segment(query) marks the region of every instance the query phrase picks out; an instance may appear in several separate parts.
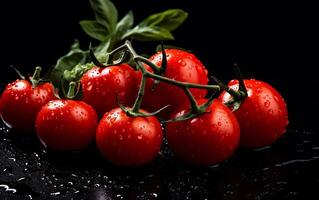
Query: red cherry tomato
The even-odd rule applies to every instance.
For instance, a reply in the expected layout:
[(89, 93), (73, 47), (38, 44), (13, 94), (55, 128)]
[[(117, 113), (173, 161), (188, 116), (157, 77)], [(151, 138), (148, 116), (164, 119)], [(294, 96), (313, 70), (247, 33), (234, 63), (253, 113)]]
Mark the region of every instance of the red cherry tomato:
[(43, 106), (38, 115), (36, 121), (36, 128), (37, 134), (42, 143), (49, 149), (58, 150), (79, 150), (86, 147), (94, 140), (96, 127), (97, 127), (98, 121), (97, 115), (94, 109), (89, 105), (81, 101), (67, 100), (54, 100), (49, 102), (44, 106)]
[(118, 106), (116, 98), (117, 94), (122, 105), (131, 106), (133, 103), (137, 94), (138, 88), (138, 84), (136, 81), (136, 73), (128, 64), (123, 64), (118, 66), (112, 66), (104, 68), (94, 67), (83, 75), (81, 82), (83, 90), (83, 101), (93, 106), (99, 115), (103, 116), (104, 113)]
[(56, 99), (53, 86), (49, 83), (40, 84), (34, 88), (32, 88), (32, 84), (26, 80), (16, 80), (16, 81), (7, 85), (1, 97), (0, 107), (0, 111), (2, 119), (10, 126), (14, 129), (19, 131), (30, 132), (35, 130), (34, 126), (36, 117), (41, 107), (51, 100)]
[[(240, 133), (238, 122), (232, 112), (225, 106), (217, 100), (214, 100), (211, 106), (206, 109), (207, 113), (198, 116), (194, 118), (183, 121), (167, 123), (167, 137), (168, 143), (176, 157), (185, 162), (197, 165), (210, 165), (215, 164), (224, 160), (231, 156), (237, 147), (238, 143), (239, 143)], [(179, 117), (187, 113), (189, 109), (183, 108), (170, 115), (172, 118)], [(206, 102), (205, 98), (198, 100), (199, 105)]]
[[(207, 71), (202, 63), (197, 59), (195, 55), (188, 52), (176, 49), (168, 49), (165, 50), (167, 58), (167, 66), (166, 73), (163, 75), (169, 78), (180, 81), (185, 82), (200, 84), (207, 84), (208, 82)], [(161, 82), (157, 86), (155, 90), (151, 90), (154, 82), (153, 79), (148, 79), (146, 86), (145, 95), (143, 101), (143, 108), (149, 111), (154, 111), (159, 109), (167, 105), (171, 105), (166, 110), (166, 112), (162, 112), (162, 117), (168, 117), (169, 115), (176, 107), (188, 102), (188, 99), (184, 91), (180, 88), (173, 85)], [(195, 98), (203, 98), (207, 94), (206, 90), (198, 89), (190, 89), (190, 90)], [(162, 52), (158, 52), (149, 59), (158, 66), (161, 66), (162, 62)], [(152, 70), (147, 66), (146, 66), (149, 71)]]
[(139, 166), (149, 162), (157, 155), (161, 147), (163, 135), (161, 125), (155, 116), (147, 117), (129, 117), (121, 108), (116, 108), (105, 114), (99, 124), (96, 133), (96, 143), (99, 150), (105, 159), (116, 165), (123, 166)]
[[(244, 83), (247, 89), (248, 96), (242, 103), (239, 109), (234, 112), (240, 125), (241, 133), (241, 138), (240, 145), (247, 148), (261, 148), (270, 145), (285, 133), (288, 122), (287, 110), (285, 102), (281, 95), (270, 85), (264, 82), (256, 80), (244, 80)], [(232, 98), (228, 93), (224, 92), (219, 97), (221, 101), (225, 103)], [(233, 80), (229, 83), (229, 87), (238, 90), (238, 80)]]

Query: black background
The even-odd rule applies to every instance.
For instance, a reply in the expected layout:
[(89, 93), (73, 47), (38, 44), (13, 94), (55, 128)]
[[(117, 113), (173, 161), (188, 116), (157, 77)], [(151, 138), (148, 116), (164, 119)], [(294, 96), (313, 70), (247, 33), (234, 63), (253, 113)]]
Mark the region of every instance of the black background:
[[(315, 70), (318, 66), (316, 41), (319, 34), (317, 30), (318, 20), (318, 15), (315, 11), (315, 6), (305, 3), (280, 3), (263, 2), (255, 3), (229, 2), (221, 3), (217, 1), (197, 0), (115, 0), (114, 4), (118, 7), (120, 18), (131, 9), (135, 15), (135, 22), (138, 22), (153, 12), (158, 12), (171, 8), (181, 8), (189, 13), (188, 19), (174, 34), (176, 40), (166, 43), (192, 50), (211, 72), (228, 82), (233, 76), (232, 67), (233, 62), (237, 62), (246, 77), (260, 79), (270, 83), (281, 92), (287, 102), (291, 128), (303, 130), (317, 130), (316, 124), (319, 120), (316, 116), (318, 109), (317, 103), (319, 82)], [(94, 19), (88, 0), (68, 0), (66, 1), (10, 1), (2, 2), (0, 7), (1, 19), (1, 82), (7, 82), (16, 79), (15, 74), (9, 69), (9, 65), (13, 65), (19, 68), (23, 73), (31, 73), (35, 65), (40, 65), (47, 69), (55, 63), (57, 58), (65, 54), (76, 37), (81, 40), (82, 47), (87, 48), (89, 42), (95, 42), (83, 33), (78, 23), (82, 19)], [(139, 52), (144, 51), (152, 53), (156, 43), (148, 43), (143, 46), (139, 45)]]

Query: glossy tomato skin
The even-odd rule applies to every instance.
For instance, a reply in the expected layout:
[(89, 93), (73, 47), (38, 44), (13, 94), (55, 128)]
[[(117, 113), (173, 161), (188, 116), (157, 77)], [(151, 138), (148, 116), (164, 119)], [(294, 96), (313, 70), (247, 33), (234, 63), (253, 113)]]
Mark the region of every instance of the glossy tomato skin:
[(112, 66), (104, 68), (94, 67), (83, 75), (81, 79), (82, 88), (83, 92), (83, 101), (93, 106), (93, 107), (98, 113), (101, 117), (106, 112), (118, 106), (116, 96), (117, 94), (122, 105), (131, 106), (133, 103), (137, 94), (138, 88), (136, 73), (130, 66), (126, 64), (116, 66)]
[(47, 83), (40, 84), (34, 88), (32, 88), (32, 84), (26, 80), (16, 80), (16, 81), (7, 85), (1, 97), (0, 107), (0, 111), (2, 119), (10, 126), (14, 129), (21, 132), (31, 132), (35, 130), (34, 126), (36, 117), (42, 106), (51, 100), (56, 99), (54, 92), (53, 84)]
[[(208, 82), (207, 71), (205, 67), (197, 57), (193, 54), (182, 50), (174, 49), (166, 49), (167, 63), (167, 67), (166, 72), (164, 76), (178, 81), (194, 83), (199, 84), (207, 84)], [(154, 82), (153, 79), (148, 79), (146, 86), (145, 95), (143, 101), (143, 108), (149, 111), (154, 111), (159, 109), (167, 105), (171, 105), (165, 111), (161, 113), (163, 117), (168, 117), (169, 115), (176, 107), (188, 102), (187, 97), (182, 89), (173, 85), (161, 82), (157, 86), (155, 90), (152, 90), (152, 86)], [(206, 90), (198, 89), (190, 89), (195, 98), (203, 98), (207, 94)], [(158, 66), (161, 66), (162, 62), (162, 53), (158, 52), (149, 59)], [(149, 71), (153, 71), (147, 66), (146, 66)]]
[[(288, 122), (288, 116), (285, 102), (281, 95), (270, 85), (264, 82), (256, 80), (243, 80), (247, 89), (248, 96), (242, 103), (239, 109), (234, 112), (240, 125), (241, 133), (241, 138), (240, 145), (243, 147), (255, 149), (256, 148), (261, 148), (270, 145), (285, 133)], [(218, 97), (222, 102), (226, 102), (232, 98), (228, 93), (224, 92)], [(235, 90), (238, 90), (238, 80), (232, 80), (228, 85)]]
[(129, 117), (121, 108), (115, 108), (104, 115), (99, 124), (96, 133), (96, 143), (99, 150), (103, 157), (115, 165), (121, 166), (132, 167), (139, 166), (151, 162), (158, 153), (162, 144), (163, 134), (161, 126), (157, 118), (153, 116), (149, 117)]
[(98, 118), (96, 113), (94, 109), (89, 105), (84, 102), (80, 101), (68, 100), (54, 100), (49, 102), (44, 106), (43, 106), (38, 115), (36, 121), (36, 128), (37, 134), (42, 143), (48, 148), (54, 150), (66, 150), (70, 151), (75, 150), (80, 150), (84, 148), (90, 144), (94, 139), (95, 135), (95, 131), (98, 123)]
[[(167, 132), (167, 139), (169, 145), (176, 157), (185, 162), (191, 164), (204, 166), (218, 163), (230, 157), (236, 149), (238, 145), (240, 137), (240, 132), (238, 123), (232, 112), (218, 100), (214, 100), (211, 106), (206, 109), (207, 113), (198, 116), (194, 118), (183, 121), (168, 123), (166, 128)], [(188, 112), (188, 108), (185, 107), (180, 109), (171, 115), (171, 118), (173, 118), (181, 116)], [(198, 100), (199, 105), (206, 102), (205, 98)]]

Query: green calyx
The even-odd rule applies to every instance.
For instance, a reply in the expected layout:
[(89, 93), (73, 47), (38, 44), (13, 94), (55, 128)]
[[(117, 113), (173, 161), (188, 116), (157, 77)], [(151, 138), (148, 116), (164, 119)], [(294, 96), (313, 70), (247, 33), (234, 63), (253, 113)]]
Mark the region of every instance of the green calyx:
[(238, 91), (233, 90), (215, 76), (211, 76), (220, 87), (232, 96), (232, 100), (231, 98), (228, 102), (225, 102), (225, 105), (229, 107), (232, 107), (232, 110), (233, 112), (239, 109), (241, 104), (248, 96), (247, 89), (244, 83), (244, 80), (242, 74), (239, 69), (238, 65), (235, 62), (234, 67), (234, 68), (236, 75), (237, 80), (238, 78), (239, 86)]
[(43, 81), (40, 77), (40, 75), (42, 68), (38, 66), (35, 68), (35, 70), (33, 76), (29, 78), (32, 84), (32, 88), (34, 88), (41, 82), (39, 81)]
[[(31, 82), (32, 86), (32, 88), (34, 88), (40, 84), (42, 82), (48, 82), (48, 80), (44, 79), (41, 78), (41, 74), (42, 68), (38, 66), (35, 69), (32, 77), (29, 77), (29, 81)], [(10, 66), (17, 74), (22, 80), (26, 80), (26, 77), (17, 69), (13, 66)]]
[[(210, 106), (214, 98), (214, 94), (212, 94), (206, 103), (202, 105), (198, 105), (194, 97), (190, 91), (190, 88), (197, 88), (215, 91), (219, 91), (220, 87), (217, 85), (206, 85), (196, 84), (174, 80), (158, 74), (147, 71), (144, 65), (145, 64), (149, 65), (154, 71), (161, 69), (153, 63), (147, 59), (137, 54), (128, 40), (125, 43), (112, 51), (108, 54), (111, 58), (114, 54), (122, 53), (126, 53), (130, 55), (130, 59), (134, 61), (137, 67), (137, 70), (140, 70), (142, 74), (142, 77), (137, 97), (132, 108), (127, 108), (119, 103), (119, 105), (122, 109), (124, 111), (130, 116), (135, 116), (133, 117), (142, 116), (146, 117), (148, 116), (152, 116), (157, 114), (163, 110), (169, 106), (167, 106), (151, 113), (145, 113), (140, 111), (141, 104), (144, 96), (145, 87), (147, 78), (151, 78), (157, 81), (159, 81), (174, 85), (183, 89), (188, 97), (191, 107), (190, 112), (183, 116), (178, 118), (167, 121), (167, 122), (174, 121), (178, 121), (185, 120), (190, 118), (195, 117), (201, 114), (206, 113), (207, 108)], [(163, 58), (166, 58), (165, 51), (161, 51), (164, 53)]]

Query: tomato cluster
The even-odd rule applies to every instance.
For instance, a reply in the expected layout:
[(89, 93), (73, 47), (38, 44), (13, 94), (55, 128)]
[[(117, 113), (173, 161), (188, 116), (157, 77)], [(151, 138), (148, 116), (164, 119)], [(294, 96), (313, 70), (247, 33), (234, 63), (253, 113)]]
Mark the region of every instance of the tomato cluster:
[[(231, 93), (240, 93), (241, 88), (240, 83), (236, 80), (230, 82), (227, 91), (223, 91), (217, 99), (205, 98), (207, 91), (204, 87), (208, 82), (207, 71), (205, 67), (194, 54), (182, 50), (168, 49), (164, 52), (159, 52), (149, 59), (154, 65), (147, 63), (142, 65), (137, 72), (129, 64), (121, 64), (104, 68), (94, 67), (83, 75), (80, 81), (83, 95), (82, 100), (62, 99), (55, 98), (53, 86), (49, 83), (40, 83), (34, 87), (26, 80), (18, 80), (12, 83), (8, 84), (1, 96), (0, 109), (2, 119), (13, 128), (23, 132), (35, 130), (40, 140), (47, 148), (55, 150), (80, 150), (95, 141), (98, 150), (104, 158), (115, 165), (126, 166), (140, 166), (153, 160), (160, 150), (165, 131), (169, 146), (177, 158), (187, 163), (198, 165), (211, 165), (222, 161), (230, 157), (238, 146), (251, 149), (264, 147), (273, 143), (283, 134), (288, 123), (286, 104), (280, 94), (271, 86), (264, 82), (256, 80), (243, 80), (246, 94), (241, 100)], [(169, 122), (164, 124), (151, 113), (167, 105), (171, 105), (159, 115)], [(154, 66), (161, 67), (165, 56), (165, 71), (156, 74)], [(154, 73), (163, 80), (156, 83)], [(145, 87), (140, 87), (146, 77)], [(240, 103), (239, 107), (234, 108), (234, 103)], [(195, 86), (188, 89), (188, 84)], [(178, 87), (184, 84), (185, 87)]]

